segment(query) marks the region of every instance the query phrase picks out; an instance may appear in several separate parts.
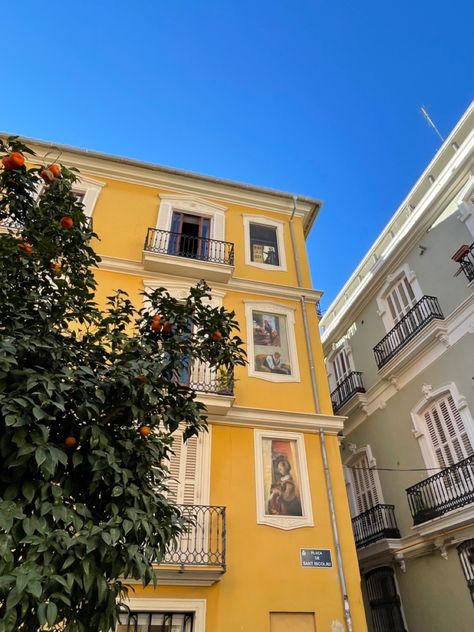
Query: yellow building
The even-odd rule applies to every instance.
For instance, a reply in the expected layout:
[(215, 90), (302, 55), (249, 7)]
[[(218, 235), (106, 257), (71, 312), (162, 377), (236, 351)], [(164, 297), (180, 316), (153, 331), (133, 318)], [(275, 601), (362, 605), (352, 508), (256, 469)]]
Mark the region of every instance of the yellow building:
[[(131, 616), (125, 616), (120, 631), (147, 632), (330, 632), (366, 631), (358, 568), (337, 439), (344, 419), (333, 416), (318, 329), (316, 307), (321, 294), (312, 287), (304, 242), (321, 204), (316, 199), (294, 198), (288, 194), (62, 146), (60, 162), (80, 169), (81, 179), (76, 188), (100, 238), (93, 246), (103, 259), (97, 272), (99, 302), (117, 288), (124, 289), (139, 306), (143, 289), (164, 286), (175, 296), (185, 295), (191, 284), (204, 277), (211, 286), (213, 303), (235, 310), (248, 355), (249, 367), (237, 367), (233, 381), (202, 366), (191, 367), (189, 380), (209, 409), (209, 432), (184, 444), (177, 435), (171, 468), (177, 479), (172, 492), (196, 523), (158, 569), (159, 586), (143, 588), (136, 583), (130, 599)], [(52, 149), (48, 144), (35, 141), (31, 143), (40, 157)]]

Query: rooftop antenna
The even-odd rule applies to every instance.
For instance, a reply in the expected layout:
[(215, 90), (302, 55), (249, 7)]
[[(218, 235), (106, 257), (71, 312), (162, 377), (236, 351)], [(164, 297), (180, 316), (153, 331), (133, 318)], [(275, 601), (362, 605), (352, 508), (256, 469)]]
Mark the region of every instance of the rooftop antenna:
[(435, 131), (438, 136), (441, 140), (443, 142), (445, 140), (432, 120), (429, 115), (427, 110), (425, 106), (421, 106), (421, 108), (420, 109), (423, 115), (429, 126), (431, 126)]

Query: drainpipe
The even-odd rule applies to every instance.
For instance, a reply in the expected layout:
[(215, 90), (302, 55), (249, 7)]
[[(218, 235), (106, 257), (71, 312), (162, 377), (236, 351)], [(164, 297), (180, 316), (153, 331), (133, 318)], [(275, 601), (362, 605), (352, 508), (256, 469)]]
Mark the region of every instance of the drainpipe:
[[(320, 427), (319, 431), (321, 452), (323, 464), (330, 511), (331, 522), (337, 561), (337, 565), (340, 587), (342, 595), (344, 608), (344, 614), (347, 628), (347, 632), (353, 632), (351, 612), (347, 591), (347, 587), (340, 544), (334, 501), (333, 492), (328, 460), (324, 430)], [(316, 414), (320, 414), (320, 406), (314, 361), (314, 357), (307, 314), (305, 296), (303, 293), (300, 297), (300, 302), (302, 311), (306, 345), (307, 347), (312, 389), (314, 403)], [(296, 271), (298, 287), (302, 289), (302, 278), (301, 269), (296, 242), (293, 221), (297, 206), (297, 196), (293, 197), (294, 202), (293, 209), (290, 219), (290, 233)]]

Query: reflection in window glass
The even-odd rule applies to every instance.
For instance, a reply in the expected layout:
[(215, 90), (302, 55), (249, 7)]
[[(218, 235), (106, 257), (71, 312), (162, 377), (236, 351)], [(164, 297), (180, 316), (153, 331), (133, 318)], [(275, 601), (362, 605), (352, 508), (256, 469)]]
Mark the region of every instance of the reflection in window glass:
[(250, 241), (251, 261), (264, 264), (278, 266), (280, 265), (277, 238), (277, 228), (254, 223), (250, 223)]
[(286, 316), (277, 314), (253, 311), (252, 315), (253, 325), (254, 359), (254, 365), (255, 371), (269, 373), (291, 375), (292, 372), (290, 363), (286, 321)]

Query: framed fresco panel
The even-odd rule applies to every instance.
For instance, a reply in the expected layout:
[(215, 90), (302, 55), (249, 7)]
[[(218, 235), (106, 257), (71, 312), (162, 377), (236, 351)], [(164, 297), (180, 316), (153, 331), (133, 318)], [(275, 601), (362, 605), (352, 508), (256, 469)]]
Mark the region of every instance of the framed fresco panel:
[(292, 382), (299, 381), (299, 372), (294, 327), (294, 309), (274, 303), (254, 303), (246, 302), (247, 337), (249, 361), (249, 376), (276, 382)]
[(257, 493), (257, 523), (272, 526), (283, 529), (291, 529), (314, 525), (313, 520), (304, 441), (304, 435), (299, 433), (277, 432), (257, 429), (254, 431)]

